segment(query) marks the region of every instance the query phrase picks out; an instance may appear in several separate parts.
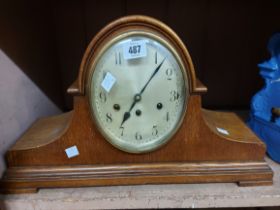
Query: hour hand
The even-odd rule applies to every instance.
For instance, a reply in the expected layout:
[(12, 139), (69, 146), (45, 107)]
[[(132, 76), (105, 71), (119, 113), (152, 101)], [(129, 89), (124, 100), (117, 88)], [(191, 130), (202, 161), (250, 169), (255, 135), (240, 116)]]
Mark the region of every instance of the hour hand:
[(140, 94), (136, 94), (134, 97), (134, 99), (132, 105), (130, 107), (129, 111), (125, 112), (123, 118), (122, 122), (120, 126), (121, 128), (122, 126), (123, 125), (125, 121), (129, 119), (131, 114), (130, 113), (133, 108), (137, 102), (139, 102), (141, 100), (141, 96)]
[(122, 126), (126, 120), (130, 118), (130, 112), (125, 112), (123, 118), (122, 122), (120, 126), (121, 128)]

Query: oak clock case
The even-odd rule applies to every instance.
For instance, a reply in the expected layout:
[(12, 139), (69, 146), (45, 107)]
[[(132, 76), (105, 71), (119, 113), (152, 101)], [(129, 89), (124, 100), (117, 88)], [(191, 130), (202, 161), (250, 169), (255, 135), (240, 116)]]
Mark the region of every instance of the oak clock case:
[[(7, 169), (0, 182), (1, 193), (35, 193), (39, 188), (142, 184), (231, 182), (237, 183), (241, 186), (268, 185), (272, 183), (273, 172), (264, 160), (266, 146), (234, 113), (210, 111), (201, 108), (201, 95), (208, 90), (196, 77), (191, 58), (185, 46), (178, 36), (165, 24), (155, 19), (144, 16), (128, 16), (113, 21), (103, 28), (93, 39), (86, 50), (81, 63), (78, 78), (67, 91), (73, 95), (74, 109), (70, 112), (38, 120), (28, 129), (8, 151), (6, 155)], [(145, 51), (137, 50), (135, 46), (141, 46)]]

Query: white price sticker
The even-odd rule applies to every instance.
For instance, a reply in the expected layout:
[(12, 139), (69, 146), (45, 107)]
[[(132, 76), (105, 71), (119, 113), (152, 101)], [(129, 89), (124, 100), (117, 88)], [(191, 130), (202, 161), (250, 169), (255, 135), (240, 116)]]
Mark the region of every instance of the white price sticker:
[(130, 41), (123, 44), (123, 51), (124, 59), (128, 60), (131, 59), (145, 57), (147, 55), (146, 42), (145, 40), (138, 40), (136, 41)]
[(217, 127), (217, 131), (225, 135), (229, 135), (229, 133), (226, 129), (220, 128)]
[(70, 158), (74, 157), (79, 155), (79, 152), (77, 147), (75, 146), (71, 146), (73, 147), (70, 147), (66, 149), (65, 150), (67, 157)]
[(102, 87), (109, 93), (111, 89), (115, 83), (116, 82), (116, 78), (109, 72), (107, 72), (101, 84)]

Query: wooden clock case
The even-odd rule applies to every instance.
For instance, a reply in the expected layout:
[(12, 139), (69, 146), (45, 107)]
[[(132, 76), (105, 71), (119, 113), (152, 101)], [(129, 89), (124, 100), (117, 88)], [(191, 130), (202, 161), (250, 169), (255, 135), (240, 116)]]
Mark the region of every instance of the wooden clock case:
[[(235, 114), (210, 111), (201, 108), (201, 95), (208, 90), (196, 77), (190, 55), (182, 42), (170, 28), (155, 19), (144, 16), (128, 16), (114, 21), (101, 30), (93, 39), (87, 49), (82, 60), (78, 78), (67, 91), (74, 96), (74, 107), (73, 111), (56, 116), (41, 119), (37, 120), (6, 154), (7, 169), (0, 183), (1, 191), (5, 193), (19, 193), (36, 192), (39, 188), (56, 187), (73, 187), (107, 185), (151, 184), (168, 183), (197, 183), (220, 182), (235, 182), (242, 186), (255, 185), (267, 185), (272, 184), (272, 171), (264, 160), (266, 147)], [(189, 80), (189, 98), (186, 113), (182, 125), (169, 142), (162, 147), (154, 151), (141, 154), (130, 154), (115, 148), (105, 140), (96, 127), (91, 116), (87, 92), (87, 80), (91, 64), (100, 49), (106, 41), (117, 34), (132, 30), (144, 30), (161, 36), (176, 48), (185, 66)], [(65, 149), (75, 145), (78, 149), (80, 155), (70, 158), (66, 156)], [(229, 135), (218, 133), (217, 128), (227, 129)]]

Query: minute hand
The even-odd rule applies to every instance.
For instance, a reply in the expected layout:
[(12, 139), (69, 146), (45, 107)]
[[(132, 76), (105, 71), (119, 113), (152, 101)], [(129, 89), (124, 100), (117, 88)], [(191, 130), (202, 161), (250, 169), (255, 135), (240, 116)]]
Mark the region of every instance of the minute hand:
[(152, 79), (154, 77), (161, 67), (166, 58), (165, 57), (162, 61), (157, 67), (154, 71), (153, 73), (147, 82), (141, 90), (139, 94), (141, 95), (144, 91)]

